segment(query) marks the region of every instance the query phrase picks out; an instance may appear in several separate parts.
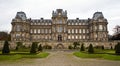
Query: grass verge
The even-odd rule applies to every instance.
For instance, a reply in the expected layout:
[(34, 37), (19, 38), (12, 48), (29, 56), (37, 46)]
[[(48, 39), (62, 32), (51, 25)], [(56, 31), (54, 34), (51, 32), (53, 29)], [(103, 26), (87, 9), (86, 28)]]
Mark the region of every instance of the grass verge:
[(42, 52), (41, 52), (37, 54), (31, 54), (28, 52), (11, 52), (10, 54), (6, 55), (4, 55), (0, 54), (0, 61), (7, 60), (16, 60), (24, 58), (46, 58), (49, 54), (50, 53)]
[(83, 58), (96, 58), (109, 60), (115, 60), (120, 61), (120, 56), (112, 54), (104, 54), (106, 53), (102, 54), (91, 54), (83, 52), (74, 52), (73, 54), (78, 57)]

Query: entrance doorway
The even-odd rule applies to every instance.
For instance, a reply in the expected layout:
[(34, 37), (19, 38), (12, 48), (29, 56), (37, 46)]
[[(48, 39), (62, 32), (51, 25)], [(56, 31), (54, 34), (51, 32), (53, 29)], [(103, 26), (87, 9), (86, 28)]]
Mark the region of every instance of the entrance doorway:
[(62, 41), (62, 36), (60, 35), (58, 35), (58, 41)]
[(64, 48), (63, 44), (57, 44), (56, 49), (64, 49)]

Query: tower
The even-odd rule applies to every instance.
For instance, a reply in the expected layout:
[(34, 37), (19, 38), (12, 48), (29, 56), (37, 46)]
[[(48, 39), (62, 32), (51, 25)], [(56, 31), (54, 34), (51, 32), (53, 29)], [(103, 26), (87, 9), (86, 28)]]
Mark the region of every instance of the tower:
[(107, 19), (105, 19), (102, 13), (103, 12), (95, 12), (92, 19), (91, 18), (90, 25), (90, 39), (93, 41), (108, 41), (108, 36), (107, 23), (108, 25)]
[(57, 10), (52, 12), (52, 39), (55, 41), (63, 41), (67, 40), (67, 11), (63, 11), (62, 9), (57, 9)]
[(29, 20), (27, 18), (25, 13), (23, 12), (17, 12), (16, 17), (12, 20), (11, 24), (12, 24), (11, 36), (11, 40), (14, 41), (29, 41), (30, 39), (30, 33), (29, 35), (30, 25)]

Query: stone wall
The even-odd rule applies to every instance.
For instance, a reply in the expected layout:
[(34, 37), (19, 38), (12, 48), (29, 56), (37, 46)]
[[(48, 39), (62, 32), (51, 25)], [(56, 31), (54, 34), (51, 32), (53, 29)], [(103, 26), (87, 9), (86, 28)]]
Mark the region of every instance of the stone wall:
[[(119, 42), (120, 42), (120, 41), (110, 41), (106, 42), (79, 42), (80, 44), (84, 43), (84, 46), (87, 47), (90, 45), (88, 44), (93, 44), (93, 46), (102, 46), (102, 45), (107, 49), (111, 48), (112, 45), (113, 49), (115, 45)], [(67, 49), (69, 45), (72, 45), (74, 43), (72, 42), (60, 42), (51, 41), (47, 42), (41, 42), (37, 43), (43, 45), (41, 46), (48, 45), (52, 46), (53, 49), (55, 49), (58, 44), (62, 44), (64, 47), (64, 49)], [(10, 48), (11, 49), (15, 49), (16, 47), (16, 42), (9, 42), (10, 46), (9, 44)], [(26, 47), (30, 47), (32, 43), (33, 42), (23, 42), (23, 45)], [(0, 50), (3, 48), (4, 42), (5, 41), (0, 41)]]

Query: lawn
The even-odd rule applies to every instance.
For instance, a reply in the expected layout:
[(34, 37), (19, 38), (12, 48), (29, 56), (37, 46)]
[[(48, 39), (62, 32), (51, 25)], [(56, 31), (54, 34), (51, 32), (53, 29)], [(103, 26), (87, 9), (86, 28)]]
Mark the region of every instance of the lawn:
[(16, 60), (24, 58), (44, 58), (48, 56), (50, 54), (46, 52), (41, 52), (37, 54), (31, 54), (28, 52), (11, 52), (10, 54), (6, 55), (2, 55), (0, 51), (0, 61), (7, 60)]
[[(113, 50), (101, 50), (99, 53), (99, 50), (95, 50), (97, 51), (93, 54), (90, 54), (86, 52), (74, 52), (73, 54), (78, 57), (83, 58), (90, 58), (101, 59), (112, 60), (116, 60), (120, 61), (120, 56), (116, 55), (115, 55)], [(103, 51), (103, 52), (102, 53), (102, 51)]]

